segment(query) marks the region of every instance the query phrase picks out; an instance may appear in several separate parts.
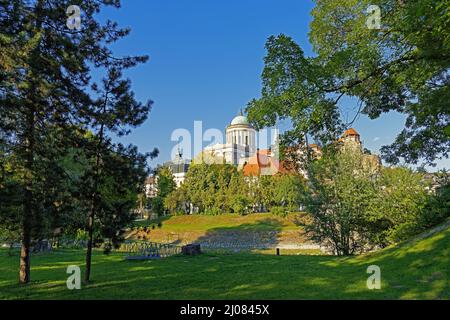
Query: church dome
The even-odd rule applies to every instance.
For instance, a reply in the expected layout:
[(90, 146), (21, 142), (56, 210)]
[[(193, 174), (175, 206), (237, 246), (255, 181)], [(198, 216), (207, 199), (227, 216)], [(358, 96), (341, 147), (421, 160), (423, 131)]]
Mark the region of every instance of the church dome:
[(242, 115), (238, 115), (232, 120), (231, 125), (249, 125), (248, 118)]

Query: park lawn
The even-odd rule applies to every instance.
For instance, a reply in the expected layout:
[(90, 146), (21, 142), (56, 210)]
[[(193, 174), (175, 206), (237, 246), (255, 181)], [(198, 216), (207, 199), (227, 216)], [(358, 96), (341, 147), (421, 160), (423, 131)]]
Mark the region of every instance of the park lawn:
[[(84, 252), (80, 250), (63, 250), (43, 255), (32, 256), (32, 283), (24, 288), (17, 285), (18, 267), (18, 256), (9, 257), (6, 250), (0, 250), (0, 299), (450, 299), (449, 267), (450, 227), (442, 231), (424, 239), (406, 243), (377, 252), (356, 257), (311, 256), (293, 255), (280, 256), (252, 253), (236, 253), (204, 254), (196, 257), (176, 256), (166, 259), (147, 261), (126, 261), (121, 254), (104, 255), (98, 251), (94, 253), (92, 283), (79, 290), (70, 291), (66, 287), (66, 268), (70, 265), (83, 265)], [(368, 290), (366, 286), (367, 275), (366, 270), (369, 265), (377, 265), (381, 268), (382, 290)]]
[(203, 232), (220, 229), (225, 229), (229, 228), (234, 230), (251, 231), (269, 231), (276, 230), (280, 231), (295, 230), (299, 228), (298, 221), (306, 214), (302, 213), (291, 213), (285, 218), (268, 213), (249, 214), (248, 215), (228, 214), (214, 216), (202, 215), (190, 215), (170, 216), (162, 217), (158, 219), (149, 221), (138, 221), (133, 224), (137, 227), (157, 227), (158, 223), (161, 223), (161, 230), (169, 232), (175, 232), (190, 231)]

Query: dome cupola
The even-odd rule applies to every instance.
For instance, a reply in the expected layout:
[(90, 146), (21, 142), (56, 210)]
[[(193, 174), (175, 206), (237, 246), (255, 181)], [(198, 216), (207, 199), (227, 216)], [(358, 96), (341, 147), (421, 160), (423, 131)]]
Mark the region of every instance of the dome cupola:
[(256, 131), (249, 122), (247, 117), (243, 114), (242, 109), (237, 116), (233, 118), (230, 125), (226, 128), (226, 138), (227, 144), (239, 145), (244, 148), (247, 148), (252, 151), (255, 149), (256, 143)]
[(247, 117), (243, 115), (242, 110), (241, 110), (239, 114), (231, 121), (231, 126), (238, 125), (249, 125), (249, 122)]

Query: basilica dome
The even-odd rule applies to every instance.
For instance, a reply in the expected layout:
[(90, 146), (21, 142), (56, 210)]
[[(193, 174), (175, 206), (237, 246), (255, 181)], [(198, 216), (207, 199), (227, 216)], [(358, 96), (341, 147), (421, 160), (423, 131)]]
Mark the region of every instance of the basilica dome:
[(247, 117), (242, 115), (238, 115), (231, 121), (231, 125), (249, 125), (249, 123)]

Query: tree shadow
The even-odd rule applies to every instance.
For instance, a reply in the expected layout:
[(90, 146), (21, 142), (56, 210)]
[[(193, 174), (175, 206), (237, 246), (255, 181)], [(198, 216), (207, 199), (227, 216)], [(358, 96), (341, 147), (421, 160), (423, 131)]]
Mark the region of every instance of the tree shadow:
[[(432, 237), (416, 243), (410, 243), (378, 252), (355, 257), (311, 256), (280, 256), (251, 253), (215, 254), (207, 253), (196, 257), (178, 256), (165, 259), (137, 262), (124, 262), (121, 255), (104, 256), (97, 252), (94, 258), (93, 275), (94, 282), (81, 290), (70, 292), (65, 286), (66, 273), (63, 265), (82, 263), (84, 257), (83, 252), (61, 255), (61, 260), (54, 259), (51, 264), (43, 257), (36, 261), (33, 277), (41, 282), (26, 289), (19, 289), (17, 285), (6, 287), (0, 280), (0, 291), (4, 297), (10, 297), (42, 299), (234, 299), (450, 299), (449, 279), (449, 264), (450, 229)], [(366, 268), (371, 265), (377, 265), (381, 268), (382, 290), (368, 290), (366, 283), (368, 276)], [(0, 269), (8, 270), (16, 260), (8, 259), (9, 263), (4, 263), (0, 260)], [(219, 228), (215, 229), (236, 232), (232, 229), (249, 230), (249, 225), (242, 225), (235, 228)], [(62, 267), (60, 271), (47, 268), (56, 263)], [(213, 229), (205, 238), (214, 237)]]
[[(197, 257), (172, 257), (169, 264), (174, 264), (169, 267), (162, 260), (151, 265), (152, 283), (158, 282), (157, 289), (164, 298), (173, 299), (330, 299), (450, 299), (450, 290), (448, 278), (450, 265), (448, 248), (450, 244), (450, 229), (444, 232), (417, 243), (406, 243), (400, 246), (386, 249), (378, 252), (355, 257), (311, 256), (285, 256), (263, 255), (255, 253), (207, 254)], [(367, 285), (368, 274), (366, 269), (371, 265), (377, 265), (381, 268), (382, 290), (368, 290)], [(134, 279), (131, 286), (140, 286), (139, 279)], [(234, 232), (236, 228), (217, 228), (217, 230), (230, 230)], [(214, 239), (214, 231), (204, 239)], [(176, 290), (170, 287), (170, 283), (178, 283)], [(245, 230), (248, 226), (243, 224), (241, 229)], [(171, 269), (174, 265), (178, 265), (175, 270)], [(144, 270), (134, 270), (139, 273)]]
[(221, 227), (210, 229), (203, 235), (197, 238), (193, 243), (200, 244), (202, 249), (222, 249), (235, 250), (262, 249), (275, 248), (279, 242), (279, 236), (284, 225), (278, 219), (268, 218), (256, 222), (248, 223), (230, 227)]
[(161, 216), (155, 219), (147, 220), (149, 219), (144, 220), (140, 220), (136, 221), (133, 222), (132, 227), (136, 228), (145, 227), (150, 227), (155, 226), (155, 228), (158, 224), (162, 224), (166, 221), (171, 219), (173, 217), (170, 215), (163, 215), (165, 216)]

